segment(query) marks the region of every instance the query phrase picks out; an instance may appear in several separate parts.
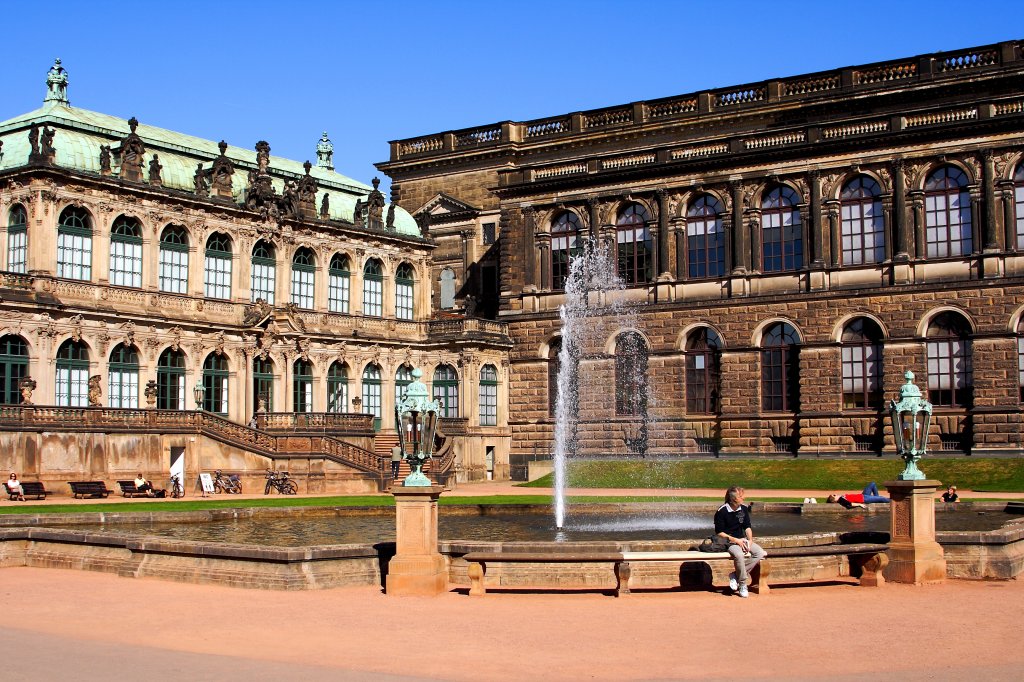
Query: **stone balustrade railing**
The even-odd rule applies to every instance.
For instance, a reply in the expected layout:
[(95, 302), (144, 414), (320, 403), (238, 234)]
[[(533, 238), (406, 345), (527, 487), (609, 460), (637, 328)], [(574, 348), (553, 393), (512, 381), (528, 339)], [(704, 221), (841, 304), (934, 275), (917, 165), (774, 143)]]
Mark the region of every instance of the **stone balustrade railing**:
[(612, 126), (640, 126), (672, 119), (715, 115), (717, 110), (735, 110), (832, 95), (840, 91), (855, 94), (862, 89), (874, 91), (880, 88), (901, 88), (912, 80), (970, 77), (979, 72), (1013, 66), (1024, 58), (1022, 44), (1015, 41), (988, 46), (841, 69), (820, 73), (683, 95), (608, 109), (594, 110), (530, 121), (496, 124), (392, 142), (391, 160), (450, 152), (457, 149), (499, 146), (505, 144), (542, 142), (549, 138), (588, 133), (592, 130)]
[(257, 425), (260, 430), (298, 432), (307, 431), (330, 431), (336, 434), (368, 435), (372, 433), (373, 416), (369, 414), (357, 413), (287, 413), (262, 413), (257, 415)]

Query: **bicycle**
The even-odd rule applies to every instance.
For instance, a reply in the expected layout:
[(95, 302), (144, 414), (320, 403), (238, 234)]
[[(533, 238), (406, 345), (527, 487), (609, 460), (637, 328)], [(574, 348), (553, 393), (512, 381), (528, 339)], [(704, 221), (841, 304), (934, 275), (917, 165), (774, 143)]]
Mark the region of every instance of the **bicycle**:
[(292, 495), (297, 494), (297, 486), (294, 481), (290, 480), (289, 475), (287, 471), (278, 472), (273, 470), (268, 469), (266, 473), (267, 482), (265, 488), (264, 494), (266, 495), (270, 493), (271, 488), (276, 489), (279, 494)]
[(173, 498), (180, 498), (184, 497), (184, 489), (179, 475), (176, 474), (171, 476), (170, 483), (170, 496)]
[(242, 493), (242, 486), (240, 478), (238, 474), (232, 474), (228, 476), (224, 475), (221, 470), (216, 470), (213, 483), (215, 492), (219, 493), (238, 494)]

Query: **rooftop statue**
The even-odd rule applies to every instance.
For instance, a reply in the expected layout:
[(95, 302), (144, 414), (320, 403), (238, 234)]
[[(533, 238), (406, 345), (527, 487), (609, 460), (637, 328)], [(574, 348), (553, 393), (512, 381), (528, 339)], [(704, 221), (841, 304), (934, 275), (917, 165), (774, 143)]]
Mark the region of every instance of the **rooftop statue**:
[(227, 143), (222, 140), (218, 146), (220, 154), (214, 161), (212, 168), (209, 172), (212, 177), (212, 186), (214, 195), (218, 197), (228, 198), (232, 198), (232, 177), (234, 170), (233, 164), (230, 159), (226, 156)]
[(378, 189), (380, 182), (379, 178), (375, 177), (372, 182), (374, 189), (369, 195), (366, 203), (367, 217), (367, 227), (374, 229), (383, 229), (384, 225), (383, 216), (383, 210), (386, 204), (384, 196)]
[(44, 102), (48, 102), (52, 101), (61, 103), (66, 105), (70, 104), (67, 97), (68, 73), (61, 65), (61, 60), (57, 58), (48, 73), (47, 78), (47, 93)]
[(157, 187), (162, 186), (162, 175), (161, 177), (162, 166), (159, 162), (158, 155), (154, 153), (152, 159), (149, 164), (149, 184)]
[(121, 165), (120, 174), (123, 179), (137, 182), (142, 180), (142, 167), (144, 159), (145, 147), (140, 136), (136, 132), (138, 121), (134, 116), (128, 121), (131, 132), (124, 139), (119, 147), (113, 150), (121, 155)]
[(316, 148), (317, 158), (317, 166), (334, 171), (333, 162), (333, 145), (328, 136), (327, 132), (324, 130), (322, 137), (317, 144)]

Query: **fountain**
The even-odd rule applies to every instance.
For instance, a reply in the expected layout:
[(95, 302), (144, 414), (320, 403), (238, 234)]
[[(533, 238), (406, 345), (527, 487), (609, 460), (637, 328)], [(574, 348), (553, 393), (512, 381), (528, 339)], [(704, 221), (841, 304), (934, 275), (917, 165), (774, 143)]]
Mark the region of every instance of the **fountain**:
[[(579, 452), (580, 395), (610, 395), (607, 386), (580, 371), (581, 362), (604, 354), (604, 345), (611, 334), (636, 328), (636, 315), (631, 309), (619, 302), (609, 301), (608, 293), (624, 289), (624, 284), (617, 274), (610, 248), (602, 243), (588, 242), (582, 252), (572, 259), (564, 290), (564, 301), (559, 310), (561, 329), (554, 436), (554, 507), (556, 528), (562, 529), (565, 523), (566, 509), (565, 492), (568, 460)], [(638, 433), (626, 444), (631, 453), (643, 455), (646, 446), (648, 396), (645, 377), (637, 377), (631, 384), (642, 388), (637, 395), (628, 396), (627, 400), (641, 417)]]

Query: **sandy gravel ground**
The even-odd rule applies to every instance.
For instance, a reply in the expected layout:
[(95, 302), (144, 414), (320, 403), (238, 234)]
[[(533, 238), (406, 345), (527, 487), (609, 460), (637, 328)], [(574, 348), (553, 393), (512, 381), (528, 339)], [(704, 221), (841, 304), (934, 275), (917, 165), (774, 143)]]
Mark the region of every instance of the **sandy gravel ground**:
[[(1024, 581), (987, 582), (955, 581), (920, 587), (891, 584), (877, 590), (839, 583), (773, 589), (772, 595), (741, 599), (716, 592), (647, 592), (619, 599), (598, 593), (498, 592), (477, 599), (456, 591), (432, 598), (390, 597), (366, 587), (300, 592), (274, 592), (131, 578), (77, 571), (20, 567), (0, 569), (0, 595), (7, 616), (0, 625), (0, 651), (29, 665), (2, 668), (4, 680), (171, 680), (443, 680), (466, 681), (543, 680), (871, 680), (1022, 680), (1024, 653), (1019, 641), (1019, 615), (1024, 602)], [(11, 603), (21, 604), (12, 618)]]

